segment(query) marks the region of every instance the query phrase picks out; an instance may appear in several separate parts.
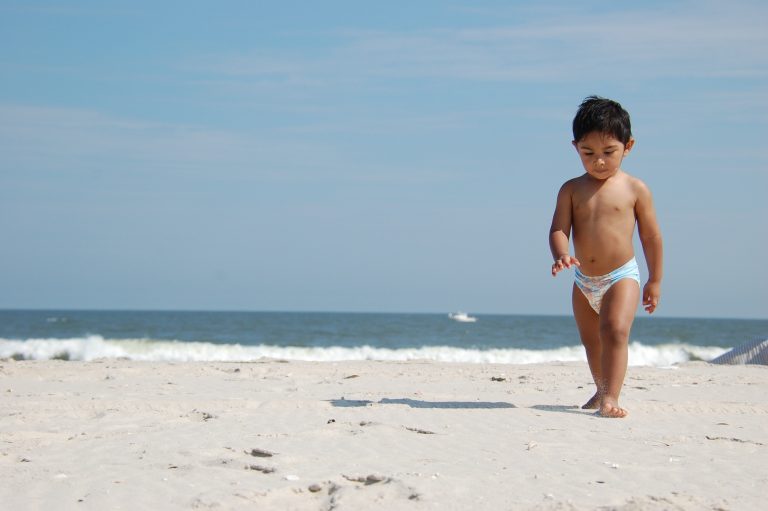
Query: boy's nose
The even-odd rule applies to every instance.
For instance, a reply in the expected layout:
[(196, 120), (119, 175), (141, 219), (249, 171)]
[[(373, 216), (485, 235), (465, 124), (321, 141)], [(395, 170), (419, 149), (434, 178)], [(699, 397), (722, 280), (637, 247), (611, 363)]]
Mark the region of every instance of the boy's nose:
[(596, 164), (600, 166), (604, 166), (605, 165), (605, 161), (601, 158), (599, 158), (596, 162)]

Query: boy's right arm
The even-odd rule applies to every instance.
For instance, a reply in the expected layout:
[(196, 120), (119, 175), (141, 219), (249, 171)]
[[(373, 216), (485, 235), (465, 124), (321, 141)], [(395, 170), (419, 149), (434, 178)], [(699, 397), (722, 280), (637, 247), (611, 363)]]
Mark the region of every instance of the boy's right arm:
[(556, 206), (550, 230), (549, 239), (550, 247), (554, 262), (552, 266), (552, 275), (555, 276), (559, 272), (566, 268), (570, 268), (574, 265), (579, 266), (580, 264), (576, 258), (570, 255), (569, 250), (569, 239), (572, 223), (572, 215), (571, 182), (569, 181), (562, 186), (558, 194)]

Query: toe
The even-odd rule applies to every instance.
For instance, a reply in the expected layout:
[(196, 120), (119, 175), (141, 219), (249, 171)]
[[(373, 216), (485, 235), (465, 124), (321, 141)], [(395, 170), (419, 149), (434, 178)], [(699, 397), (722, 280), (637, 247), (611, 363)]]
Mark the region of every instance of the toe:
[(622, 418), (627, 416), (628, 412), (624, 409), (620, 407), (608, 404), (601, 407), (596, 414), (602, 417), (611, 418)]

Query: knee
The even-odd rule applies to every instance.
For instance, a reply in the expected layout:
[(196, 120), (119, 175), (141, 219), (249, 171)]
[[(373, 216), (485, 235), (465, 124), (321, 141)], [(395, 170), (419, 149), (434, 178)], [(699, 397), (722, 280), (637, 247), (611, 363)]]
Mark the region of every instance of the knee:
[(600, 335), (602, 343), (627, 343), (629, 338), (631, 323), (616, 320), (610, 321), (601, 322), (600, 329)]

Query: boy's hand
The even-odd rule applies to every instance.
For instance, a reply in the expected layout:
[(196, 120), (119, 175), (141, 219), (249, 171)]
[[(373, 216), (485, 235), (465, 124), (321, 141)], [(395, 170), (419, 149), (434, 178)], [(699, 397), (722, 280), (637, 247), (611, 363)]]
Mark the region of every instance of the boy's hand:
[(646, 311), (650, 314), (654, 312), (658, 304), (660, 296), (660, 283), (648, 281), (644, 287), (643, 292), (643, 305)]
[(569, 255), (564, 255), (556, 259), (552, 266), (552, 276), (554, 277), (558, 273), (563, 270), (567, 268), (569, 269), (573, 266), (580, 266), (579, 262), (576, 258)]

